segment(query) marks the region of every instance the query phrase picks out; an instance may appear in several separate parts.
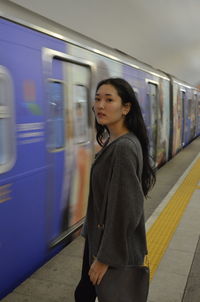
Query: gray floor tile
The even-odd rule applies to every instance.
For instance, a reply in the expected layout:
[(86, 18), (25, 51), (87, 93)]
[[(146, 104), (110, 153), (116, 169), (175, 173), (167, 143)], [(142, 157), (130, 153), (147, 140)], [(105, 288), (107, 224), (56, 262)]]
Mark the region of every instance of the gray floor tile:
[(195, 250), (198, 240), (199, 236), (199, 232), (189, 231), (182, 229), (178, 229), (176, 233), (174, 234), (173, 239), (170, 243), (169, 246), (170, 250), (171, 249), (188, 252), (192, 252)]
[(78, 274), (80, 277), (81, 272), (82, 260), (81, 258), (66, 256), (66, 260), (63, 255), (62, 257), (57, 258), (57, 259), (56, 263), (49, 265), (47, 265), (41, 269), (38, 270), (32, 277), (32, 278), (42, 280), (54, 281), (58, 283), (67, 282), (67, 284), (72, 285), (76, 282), (78, 281), (77, 278)]
[(169, 273), (165, 271), (166, 272), (162, 271), (157, 272), (154, 278), (151, 282), (150, 285), (149, 300), (152, 301), (150, 300), (157, 302), (181, 302), (182, 297), (187, 279), (187, 277), (173, 273)]
[(74, 289), (72, 286), (68, 285), (66, 281), (64, 279), (62, 283), (58, 283), (54, 281), (42, 280), (31, 278), (22, 283), (20, 287), (17, 288), (14, 292), (14, 294), (19, 294), (27, 296), (38, 297), (49, 299), (57, 301), (65, 301), (67, 297), (73, 297), (73, 293)]
[(158, 270), (164, 273), (165, 272), (181, 275), (182, 275), (187, 277), (189, 273), (193, 258), (194, 252), (185, 252), (178, 250), (168, 249), (163, 258), (159, 266)]

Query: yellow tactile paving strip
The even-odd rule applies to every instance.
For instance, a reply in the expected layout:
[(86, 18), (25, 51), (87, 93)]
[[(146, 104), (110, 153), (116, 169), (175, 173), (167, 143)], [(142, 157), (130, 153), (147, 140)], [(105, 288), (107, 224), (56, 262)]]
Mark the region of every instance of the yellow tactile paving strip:
[(149, 255), (149, 259), (151, 275), (150, 278), (152, 279), (157, 268), (170, 242), (173, 235), (184, 212), (189, 202), (194, 191), (199, 188), (200, 174), (200, 157), (194, 164), (189, 172), (183, 181), (180, 185), (177, 190), (170, 199), (168, 203), (156, 220), (150, 228), (147, 233), (147, 238)]

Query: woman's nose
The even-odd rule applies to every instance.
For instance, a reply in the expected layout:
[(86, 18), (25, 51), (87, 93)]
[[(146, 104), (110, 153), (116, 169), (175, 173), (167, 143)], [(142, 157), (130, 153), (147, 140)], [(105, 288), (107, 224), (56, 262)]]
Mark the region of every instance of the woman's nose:
[(97, 108), (99, 108), (100, 109), (105, 107), (105, 103), (104, 100), (100, 100), (97, 104)]

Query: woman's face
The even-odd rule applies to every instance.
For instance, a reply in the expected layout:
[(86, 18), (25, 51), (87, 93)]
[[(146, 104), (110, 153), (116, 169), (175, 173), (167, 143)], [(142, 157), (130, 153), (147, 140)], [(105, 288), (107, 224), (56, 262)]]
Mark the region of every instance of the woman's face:
[(101, 86), (100, 86), (96, 93), (94, 108), (95, 116), (97, 120), (98, 123), (102, 125), (111, 126), (117, 125), (121, 123), (123, 126), (124, 120), (124, 115), (126, 115), (129, 111), (129, 106), (124, 106), (122, 103), (121, 97), (119, 96), (117, 91), (114, 86), (113, 86), (109, 84), (105, 84)]

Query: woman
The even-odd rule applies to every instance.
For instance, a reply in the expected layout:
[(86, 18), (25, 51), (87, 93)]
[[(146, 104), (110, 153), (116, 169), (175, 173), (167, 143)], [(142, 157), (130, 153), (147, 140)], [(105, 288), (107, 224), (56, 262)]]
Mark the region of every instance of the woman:
[[(97, 154), (91, 170), (90, 187), (87, 213), (83, 231), (83, 234), (86, 239), (83, 261), (82, 276), (75, 292), (75, 302), (94, 302), (97, 295), (94, 287), (100, 284), (109, 267), (120, 267), (128, 265), (141, 265), (147, 252), (144, 217), (143, 204), (144, 197), (155, 182), (155, 175), (150, 163), (148, 151), (149, 144), (146, 129), (140, 108), (132, 88), (125, 80), (118, 78), (110, 78), (100, 82), (97, 86), (95, 99), (94, 110), (96, 120), (97, 140), (102, 147), (101, 151)], [(106, 213), (104, 222), (104, 226), (100, 225), (101, 210), (106, 205)]]

